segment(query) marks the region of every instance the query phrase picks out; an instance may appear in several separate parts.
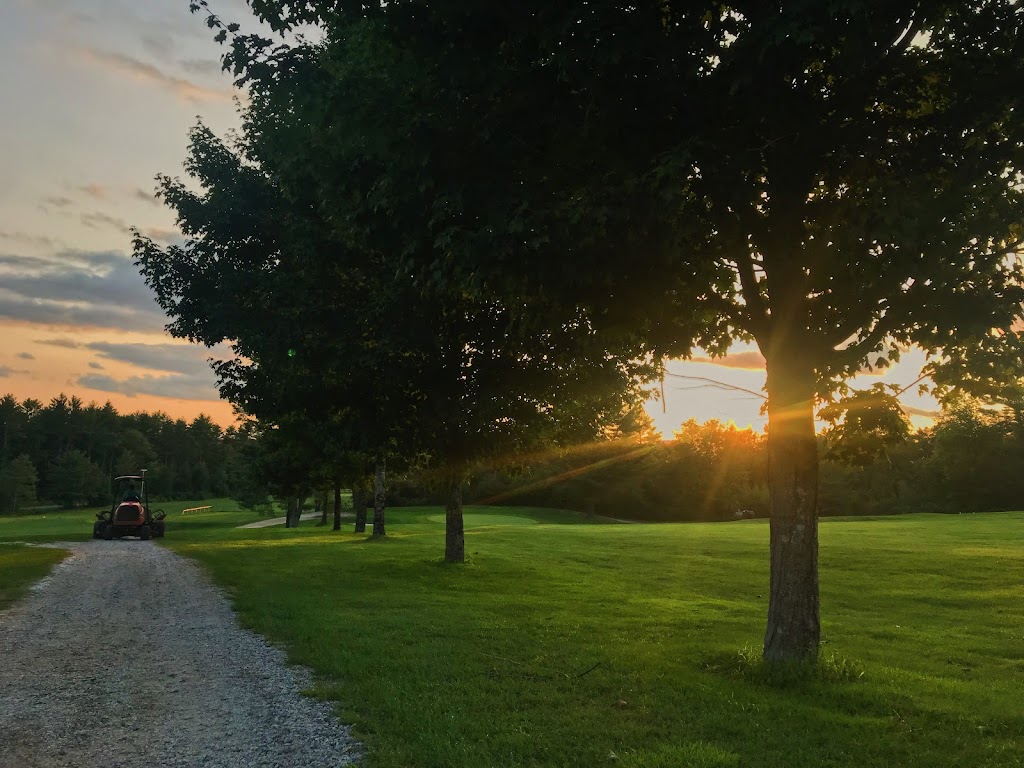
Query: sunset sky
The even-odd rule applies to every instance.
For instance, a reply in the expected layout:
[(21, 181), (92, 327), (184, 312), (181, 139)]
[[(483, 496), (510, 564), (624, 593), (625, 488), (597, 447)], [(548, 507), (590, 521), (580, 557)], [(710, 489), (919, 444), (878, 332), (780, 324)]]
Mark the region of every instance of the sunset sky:
[[(0, 391), (45, 400), (63, 392), (90, 401), (110, 401), (121, 411), (158, 410), (186, 419), (205, 412), (224, 425), (232, 421), (231, 407), (218, 399), (207, 357), (225, 354), (178, 342), (163, 331), (165, 318), (130, 260), (129, 226), (136, 226), (158, 241), (172, 242), (179, 237), (171, 215), (152, 198), (156, 173), (180, 174), (188, 131), (199, 116), (219, 135), (237, 124), (230, 78), (219, 71), (219, 50), (200, 17), (189, 14), (187, 0), (0, 0), (0, 335)], [(665, 382), (665, 406), (653, 402), (648, 408), (666, 438), (686, 418), (731, 420), (763, 427), (758, 397), (707, 387), (697, 381), (670, 377)], [(672, 373), (711, 378), (759, 391), (764, 383), (763, 362), (755, 349), (739, 348), (723, 361), (673, 362)], [(912, 353), (883, 380), (907, 384), (916, 379), (921, 357)], [(216, 0), (214, 8), (223, 18), (249, 19), (243, 0)], [(935, 402), (909, 393), (904, 402), (917, 409), (932, 410)], [(881, 379), (867, 375), (865, 387)]]

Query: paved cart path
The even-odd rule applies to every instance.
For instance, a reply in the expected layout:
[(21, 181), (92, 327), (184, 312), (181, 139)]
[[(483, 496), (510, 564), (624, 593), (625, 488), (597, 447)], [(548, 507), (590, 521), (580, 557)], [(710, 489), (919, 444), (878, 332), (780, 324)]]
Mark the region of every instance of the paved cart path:
[(123, 540), (60, 544), (73, 553), (25, 598), (0, 616), (0, 768), (70, 767), (85, 768), (203, 766), (207, 768), (318, 767), (349, 765), (357, 754), (358, 746), (332, 714), (330, 705), (300, 695), (311, 683), (308, 671), (284, 665), (284, 654), (253, 633), (239, 628), (226, 598), (193, 563), (151, 542)]

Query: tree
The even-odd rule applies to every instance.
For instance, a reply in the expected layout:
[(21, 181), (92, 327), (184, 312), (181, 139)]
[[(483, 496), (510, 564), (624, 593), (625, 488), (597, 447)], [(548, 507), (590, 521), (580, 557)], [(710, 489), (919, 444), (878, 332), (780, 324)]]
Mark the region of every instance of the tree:
[(13, 514), (36, 501), (36, 495), (38, 479), (34, 465), (27, 455), (21, 455), (5, 466), (0, 465), (0, 512)]
[(6, 466), (13, 452), (12, 447), (17, 445), (24, 436), (29, 422), (29, 416), (13, 395), (7, 394), (0, 398), (0, 466)]
[(1008, 409), (1013, 416), (1018, 436), (1024, 439), (1024, 339), (1018, 330), (990, 332), (975, 338), (970, 338), (944, 348), (942, 357), (929, 362), (926, 370), (934, 383), (934, 390), (942, 402), (953, 405), (960, 404), (964, 395), (979, 399), (985, 403)]
[(71, 508), (102, 501), (108, 484), (101, 470), (80, 450), (73, 450), (66, 453), (51, 465), (49, 476), (49, 496), (64, 507)]
[(949, 400), (932, 432), (933, 452), (931, 459), (932, 483), (944, 511), (960, 513), (1018, 508), (1024, 491), (1024, 474), (1019, 470), (1024, 464), (1024, 447), (1020, 442), (1015, 419), (1008, 413), (985, 407), (976, 400), (962, 395)]
[[(390, 281), (368, 279), (380, 266), (379, 256), (349, 249), (332, 236), (308, 200), (289, 200), (256, 161), (246, 136), (230, 147), (201, 125), (192, 130), (186, 169), (202, 189), (199, 194), (178, 180), (159, 176), (162, 197), (177, 214), (179, 226), (191, 239), (187, 247), (162, 248), (138, 234), (134, 250), (144, 275), (172, 320), (168, 329), (174, 334), (206, 345), (230, 341), (238, 357), (216, 366), (222, 394), (246, 413), (273, 427), (287, 426), (294, 439), (317, 443), (317, 455), (346, 466), (353, 451), (374, 456), (380, 488), (374, 532), (383, 536), (383, 465), (408, 421), (410, 360), (393, 342), (411, 296), (394, 292)], [(362, 296), (357, 306), (338, 287), (339, 283)], [(335, 476), (320, 459), (307, 470)]]
[[(233, 34), (226, 64), (247, 81), (267, 85), (319, 59), (359, 100), (326, 103), (305, 125), (313, 148), (361, 147), (374, 196), (337, 195), (338, 170), (352, 167), (352, 153), (321, 161), (322, 203), (338, 219), (360, 222), (367, 209), (384, 209), (405, 232), (420, 273), (471, 291), (523, 301), (553, 322), (565, 307), (590, 309), (597, 327), (622, 330), (637, 341), (637, 350), (687, 356), (695, 345), (721, 353), (732, 339), (755, 340), (767, 361), (771, 519), (771, 584), (764, 652), (770, 662), (816, 656), (820, 634), (817, 571), (817, 463), (813, 409), (869, 358), (896, 342), (938, 351), (962, 338), (1010, 326), (1022, 300), (1017, 249), (1022, 207), (1021, 40), (1023, 9), (1014, 0), (791, 3), (718, 2), (587, 2), (360, 6), (302, 0), (250, 4), (278, 32), (313, 22), (325, 30), (324, 44), (299, 44), (293, 55), (273, 41)], [(444, 246), (424, 254), (420, 227), (406, 227), (405, 213), (430, 200), (430, 240)], [(359, 89), (367, 79), (382, 87), (376, 98)]]
[[(353, 452), (374, 457), (374, 536), (384, 536), (385, 466), (400, 450), (407, 456), (421, 450), (433, 457), (447, 491), (446, 560), (463, 562), (462, 487), (469, 464), (488, 452), (514, 449), (539, 430), (550, 436), (581, 428), (592, 437), (603, 414), (637, 404), (639, 380), (650, 366), (628, 364), (594, 344), (594, 355), (567, 356), (561, 336), (593, 336), (583, 317), (550, 330), (526, 329), (502, 304), (417, 283), (373, 240), (343, 242), (325, 220), (309, 214), (310, 201), (288, 194), (285, 168), (303, 167), (309, 156), (293, 157), (265, 144), (268, 129), (257, 127), (273, 117), (255, 112), (269, 103), (254, 96), (244, 139), (245, 160), (201, 126), (193, 131), (188, 168), (204, 190), (200, 197), (180, 182), (162, 179), (163, 195), (179, 214), (179, 226), (194, 239), (186, 248), (160, 248), (144, 237), (135, 239), (138, 262), (165, 309), (174, 319), (171, 331), (208, 344), (230, 339), (245, 358), (217, 366), (223, 393), (247, 412), (277, 425), (302, 423), (306, 439), (318, 442), (318, 453), (334, 456), (328, 476), (350, 462)], [(339, 279), (361, 284), (365, 301), (357, 307), (332, 297), (330, 285)], [(295, 312), (291, 297), (301, 297), (308, 304), (311, 296), (323, 296), (322, 315)], [(202, 297), (232, 296), (211, 312)], [(282, 195), (267, 191), (280, 183)]]
[(878, 383), (868, 390), (857, 391), (820, 410), (819, 416), (833, 426), (824, 434), (828, 448), (827, 457), (840, 462), (856, 466), (866, 466), (880, 457), (884, 457), (889, 461), (889, 450), (907, 441), (911, 431), (910, 422), (898, 399), (899, 388)]

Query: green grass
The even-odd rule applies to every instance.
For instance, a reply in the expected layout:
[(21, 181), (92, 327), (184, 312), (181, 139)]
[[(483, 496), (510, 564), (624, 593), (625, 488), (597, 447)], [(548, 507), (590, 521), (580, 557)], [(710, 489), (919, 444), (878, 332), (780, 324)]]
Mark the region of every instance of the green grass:
[(0, 544), (0, 611), (2, 611), (26, 592), (31, 584), (45, 577), (53, 567), (67, 556), (68, 552), (60, 549), (32, 547)]
[[(58, 541), (78, 541), (90, 539), (96, 514), (102, 507), (98, 506), (80, 510), (50, 512), (12, 516), (0, 516), (0, 542), (17, 542), (36, 543)], [(240, 512), (236, 503), (228, 499), (214, 499), (201, 501), (178, 501), (151, 503), (152, 511), (163, 510), (167, 515), (167, 537), (186, 529), (195, 532), (210, 528), (220, 529), (260, 519), (258, 515)], [(213, 510), (182, 514), (183, 509), (207, 505), (213, 506)]]
[(245, 623), (287, 647), (291, 661), (311, 666), (320, 675), (316, 693), (339, 702), (339, 714), (370, 747), (366, 766), (629, 766), (633, 768), (748, 766), (1024, 766), (1024, 623), (1021, 619), (1024, 514), (831, 520), (821, 523), (823, 663), (819, 674), (777, 674), (761, 667), (757, 654), (767, 605), (767, 526), (762, 522), (695, 525), (623, 525), (590, 523), (572, 514), (526, 509), (467, 510), (467, 566), (443, 565), (443, 511), (435, 509), (389, 510), (389, 537), (383, 542), (306, 527), (240, 531), (219, 526), (183, 530), (165, 544), (204, 563), (231, 594)]
[(227, 511), (180, 519), (162, 543), (201, 562), (230, 593), (243, 621), (288, 649), (290, 660), (313, 667), (319, 678), (315, 693), (338, 702), (339, 715), (370, 748), (365, 767), (620, 766), (635, 768), (878, 766), (1024, 766), (1024, 619), (1024, 513), (960, 516), (916, 516), (822, 521), (820, 554), (824, 642), (820, 672), (765, 670), (758, 654), (767, 603), (767, 527), (761, 520), (726, 524), (630, 525), (590, 522), (570, 513), (525, 509), (469, 508), (467, 516), (467, 566), (443, 565), (443, 512), (436, 508), (389, 510), (389, 536), (384, 542), (315, 527), (236, 530), (253, 517)]

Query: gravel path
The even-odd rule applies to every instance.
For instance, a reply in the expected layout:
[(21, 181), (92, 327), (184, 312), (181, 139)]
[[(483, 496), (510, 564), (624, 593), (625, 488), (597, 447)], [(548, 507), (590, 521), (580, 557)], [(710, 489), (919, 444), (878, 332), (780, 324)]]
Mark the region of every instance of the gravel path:
[(93, 768), (201, 766), (205, 768), (323, 767), (349, 765), (358, 755), (358, 746), (332, 714), (330, 705), (299, 695), (312, 682), (307, 670), (285, 666), (284, 654), (253, 633), (239, 628), (227, 600), (193, 563), (149, 542), (122, 540), (59, 545), (73, 552), (31, 594), (0, 616), (0, 768)]

